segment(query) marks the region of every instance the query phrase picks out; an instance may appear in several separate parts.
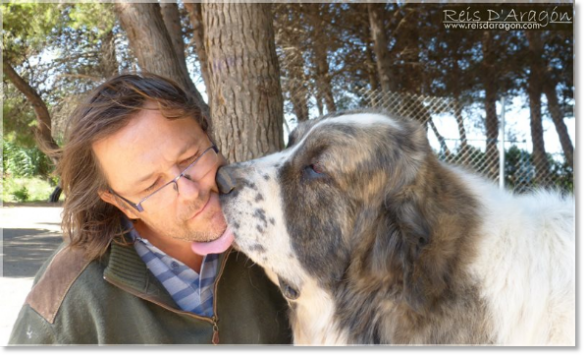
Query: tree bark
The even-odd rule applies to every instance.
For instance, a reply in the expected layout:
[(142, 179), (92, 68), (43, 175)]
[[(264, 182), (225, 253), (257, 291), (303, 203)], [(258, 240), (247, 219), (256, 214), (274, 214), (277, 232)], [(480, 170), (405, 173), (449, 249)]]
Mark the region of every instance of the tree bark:
[(544, 67), (542, 57), (543, 53), (542, 42), (537, 32), (530, 31), (526, 32), (529, 43), (529, 51), (532, 58), (528, 83), (528, 91), (530, 110), (530, 123), (533, 148), (532, 157), (536, 172), (536, 183), (539, 185), (544, 185), (548, 183), (549, 179), (549, 166), (545, 149), (543, 134), (541, 103), (541, 98), (543, 83), (543, 69)]
[(46, 105), (40, 96), (14, 69), (5, 56), (3, 59), (3, 69), (4, 73), (13, 84), (27, 99), (33, 107), (37, 120), (37, 125), (34, 130), (37, 143), (40, 149), (50, 157), (55, 164), (55, 157), (51, 153), (59, 148), (52, 136), (51, 116)]
[(189, 15), (190, 22), (193, 28), (193, 39), (200, 65), (200, 69), (206, 88), (206, 93), (208, 97), (208, 103), (212, 103), (211, 92), (211, 82), (208, 65), (209, 67), (207, 52), (206, 52), (204, 40), (205, 36), (202, 18), (202, 9), (200, 3), (196, 3), (184, 2), (184, 5)]
[(209, 117), (209, 109), (189, 77), (186, 67), (185, 62), (181, 63), (174, 48), (171, 38), (165, 26), (161, 12), (161, 6), (157, 3), (116, 3), (115, 8), (121, 24), (128, 36), (130, 46), (137, 59), (142, 70), (166, 77), (176, 82), (193, 95), (205, 114)]
[(546, 96), (548, 103), (548, 109), (555, 126), (565, 158), (567, 164), (573, 169), (573, 156), (574, 148), (570, 138), (566, 124), (564, 123), (562, 111), (561, 111), (556, 91), (556, 83), (550, 79), (546, 79), (547, 81), (543, 86), (543, 91)]
[(431, 117), (429, 117), (428, 124), (431, 127), (434, 134), (438, 140), (439, 143), (442, 151), (445, 156), (447, 160), (451, 159), (452, 154), (447, 145), (445, 141), (445, 139), (440, 133), (436, 126)]
[(401, 92), (417, 93), (421, 94), (426, 82), (424, 76), (423, 66), (421, 65), (420, 56), (424, 50), (419, 47), (420, 39), (420, 32), (421, 26), (418, 20), (418, 14), (420, 14), (422, 8), (414, 4), (406, 4), (400, 12), (404, 14), (402, 19), (393, 32), (394, 36), (398, 39), (393, 49), (398, 55), (397, 59), (401, 64), (399, 68), (393, 69), (398, 73), (393, 78)]
[(185, 50), (178, 6), (176, 2), (161, 2), (160, 4), (162, 17), (167, 31), (170, 36), (173, 48), (181, 65), (185, 67), (184, 69), (187, 74), (188, 72), (186, 64)]
[(276, 44), (281, 48), (283, 54), (281, 58), (281, 67), (283, 80), (282, 85), (284, 92), (293, 106), (293, 110), (298, 122), (303, 122), (309, 120), (309, 110), (308, 106), (309, 92), (307, 85), (308, 81), (305, 74), (305, 61), (303, 55), (303, 39), (298, 30), (302, 22), (302, 16), (297, 6), (291, 6), (291, 4), (282, 4), (277, 8), (272, 10), (278, 12), (277, 17), (274, 21), (275, 35)]
[(485, 163), (488, 177), (492, 179), (498, 178), (499, 172), (499, 154), (497, 145), (498, 137), (498, 120), (496, 106), (498, 91), (494, 73), (495, 69), (495, 53), (493, 47), (493, 38), (491, 32), (485, 31), (483, 35), (482, 45), (483, 57), (482, 65), (484, 73), (483, 77), (483, 81), (485, 93), (484, 103), (485, 111), (486, 148), (485, 159)]
[[(461, 94), (461, 90), (460, 81), (456, 80), (454, 83), (453, 95), (454, 97), (454, 112), (457, 123), (459, 135), (460, 143), (459, 147), (459, 152), (460, 160), (465, 163), (469, 165), (469, 149), (467, 139), (466, 131), (464, 123), (464, 119), (462, 113), (463, 107), (460, 98)], [(458, 52), (456, 52), (452, 62), (452, 74), (453, 78), (461, 78), (462, 74), (459, 63), (461, 56)]]
[(289, 94), (291, 102), (293, 106), (293, 110), (297, 118), (298, 122), (303, 122), (309, 120), (308, 97), (308, 93), (304, 71), (304, 62), (301, 50), (297, 46), (283, 51), (286, 58), (284, 65), (287, 75), (285, 85), (286, 89)]
[(116, 57), (115, 42), (114, 32), (110, 29), (101, 39), (101, 52), (102, 54), (99, 58), (99, 67), (100, 71), (105, 78), (109, 78), (114, 76), (119, 73), (118, 66), (118, 62)]
[(463, 163), (469, 164), (469, 147), (467, 141), (467, 137), (464, 123), (464, 119), (462, 113), (462, 105), (459, 99), (459, 94), (456, 94), (455, 96), (454, 107), (455, 105), (454, 111), (457, 123), (459, 133), (460, 143), (460, 150), (459, 148), (460, 156), (460, 161), (465, 162)]
[(231, 3), (203, 3), (202, 5), (203, 22), (206, 36), (205, 41), (209, 63), (212, 99), (212, 116), (217, 121), (213, 135), (221, 151), (230, 163), (248, 160), (283, 149), (283, 102), (279, 76), (279, 66), (275, 47), (271, 9), (270, 4)]
[(371, 33), (380, 83), (383, 93), (387, 93), (393, 91), (395, 89), (391, 80), (391, 66), (388, 48), (388, 41), (385, 30), (384, 18), (385, 8), (384, 4), (380, 4), (368, 3), (368, 9)]
[(366, 46), (366, 60), (365, 67), (368, 74), (369, 82), (371, 91), (377, 90), (379, 85), (379, 79), (377, 75), (377, 70), (373, 52), (372, 48), (373, 46), (372, 40), (368, 39), (365, 40)]
[(329, 65), (327, 56), (328, 52), (327, 46), (328, 40), (324, 38), (324, 25), (322, 15), (320, 12), (320, 8), (324, 4), (312, 3), (308, 5), (310, 9), (310, 16), (313, 26), (312, 41), (316, 74), (317, 93), (318, 101), (319, 103), (321, 98), (325, 104), (328, 112), (336, 112), (336, 107), (331, 84), (331, 80), (329, 70)]

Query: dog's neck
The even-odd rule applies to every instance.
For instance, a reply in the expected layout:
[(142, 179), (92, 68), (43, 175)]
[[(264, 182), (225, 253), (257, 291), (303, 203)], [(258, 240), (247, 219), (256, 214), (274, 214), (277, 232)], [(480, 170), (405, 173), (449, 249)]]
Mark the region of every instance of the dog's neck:
[(346, 345), (351, 342), (348, 339), (348, 333), (339, 329), (339, 324), (336, 319), (334, 300), (328, 292), (318, 286), (316, 282), (312, 280), (305, 283), (298, 299), (291, 303), (291, 318), (295, 323), (291, 324), (295, 327), (293, 331), (294, 343), (297, 345), (320, 345), (324, 346), (339, 345)]

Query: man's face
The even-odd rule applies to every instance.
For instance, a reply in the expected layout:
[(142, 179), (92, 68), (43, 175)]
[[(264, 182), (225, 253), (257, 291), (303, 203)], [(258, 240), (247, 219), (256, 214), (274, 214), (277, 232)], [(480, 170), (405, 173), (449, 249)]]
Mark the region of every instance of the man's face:
[[(178, 176), (187, 164), (211, 146), (211, 142), (195, 120), (189, 119), (169, 120), (162, 115), (159, 110), (145, 109), (132, 118), (128, 125), (113, 135), (94, 143), (93, 149), (112, 190), (132, 202), (137, 203), (153, 192), (150, 188), (160, 186)], [(225, 161), (219, 154), (215, 164), (195, 183), (182, 176), (177, 182), (178, 192), (169, 188), (157, 193), (143, 202), (144, 212), (139, 212), (109, 193), (101, 193), (102, 199), (117, 206), (131, 219), (139, 219), (135, 226), (144, 237), (150, 240), (161, 240), (176, 239), (188, 241), (208, 241), (218, 238), (226, 229), (227, 225), (221, 210), (215, 177), (218, 169)], [(145, 108), (157, 108), (152, 103)]]

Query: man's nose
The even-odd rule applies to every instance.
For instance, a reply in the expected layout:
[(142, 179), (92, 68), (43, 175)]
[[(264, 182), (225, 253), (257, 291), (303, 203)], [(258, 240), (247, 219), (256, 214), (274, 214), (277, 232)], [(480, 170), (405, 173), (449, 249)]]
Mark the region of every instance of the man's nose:
[(228, 194), (233, 190), (237, 188), (237, 183), (234, 168), (229, 166), (224, 166), (219, 168), (216, 175), (216, 182), (218, 186), (219, 190), (221, 194)]
[(192, 181), (188, 175), (185, 175), (176, 180), (176, 185), (175, 187), (178, 191), (179, 195), (185, 198), (193, 199), (195, 197), (200, 195), (202, 188), (201, 182)]

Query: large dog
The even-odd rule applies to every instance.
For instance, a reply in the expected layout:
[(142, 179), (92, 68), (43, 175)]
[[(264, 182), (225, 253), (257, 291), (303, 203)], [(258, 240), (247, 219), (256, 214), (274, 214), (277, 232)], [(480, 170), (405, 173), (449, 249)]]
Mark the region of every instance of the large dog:
[(218, 175), (223, 211), (235, 236), (235, 246), (267, 270), (290, 303), (294, 341), (298, 344), (486, 344), (509, 345), (575, 345), (575, 270), (574, 197), (541, 190), (529, 195), (515, 196), (476, 176), (438, 161), (431, 150), (424, 129), (415, 122), (375, 112), (335, 114), (302, 124), (292, 133), (286, 150), (260, 159), (222, 168)]

